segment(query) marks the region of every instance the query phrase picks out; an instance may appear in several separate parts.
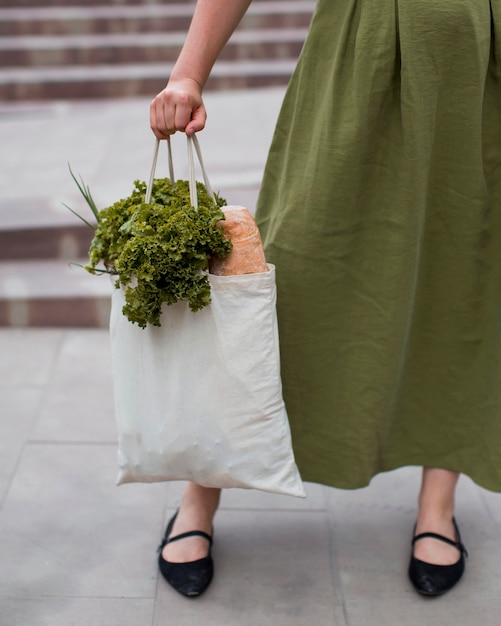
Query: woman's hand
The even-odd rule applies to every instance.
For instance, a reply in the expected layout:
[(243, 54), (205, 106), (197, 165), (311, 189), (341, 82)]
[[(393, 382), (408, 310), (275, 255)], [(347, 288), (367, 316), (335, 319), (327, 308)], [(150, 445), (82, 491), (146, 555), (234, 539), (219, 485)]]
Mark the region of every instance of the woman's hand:
[(188, 78), (180, 80), (170, 80), (165, 89), (154, 98), (150, 106), (150, 126), (156, 137), (164, 140), (177, 131), (183, 131), (190, 135), (203, 129), (206, 121), (206, 112), (201, 95), (201, 86), (194, 80)]

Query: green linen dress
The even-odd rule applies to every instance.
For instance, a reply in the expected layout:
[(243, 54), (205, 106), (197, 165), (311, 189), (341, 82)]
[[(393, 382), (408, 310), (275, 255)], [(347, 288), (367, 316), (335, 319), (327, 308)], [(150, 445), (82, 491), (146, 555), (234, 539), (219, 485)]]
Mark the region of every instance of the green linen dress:
[(376, 473), (407, 465), (430, 466), (463, 472), (485, 488), (501, 491), (501, 0), (319, 0), (299, 62), (288, 89), (271, 146), (256, 214), (269, 260), (277, 266), (278, 306), (284, 394), (292, 429), (296, 459), (304, 480), (345, 488), (365, 487)]

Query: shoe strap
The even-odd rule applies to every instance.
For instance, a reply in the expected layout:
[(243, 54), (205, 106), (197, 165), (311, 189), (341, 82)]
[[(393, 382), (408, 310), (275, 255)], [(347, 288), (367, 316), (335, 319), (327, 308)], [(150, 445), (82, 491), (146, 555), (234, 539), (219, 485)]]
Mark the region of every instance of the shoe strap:
[(452, 546), (459, 550), (463, 555), (468, 556), (467, 550), (461, 542), (462, 541), (454, 541), (442, 535), (432, 532), (425, 532), (415, 536), (412, 541), (412, 546), (419, 540), (425, 538), (431, 538), (439, 540)]
[[(157, 552), (161, 552), (166, 545), (175, 541), (177, 541), (188, 537), (197, 536), (204, 538), (209, 542), (209, 546), (212, 546), (213, 541), (211, 536), (206, 533), (202, 531), (195, 530), (183, 533), (171, 538), (167, 538), (168, 532), (165, 535), (157, 549)], [(171, 531), (168, 527), (167, 531)]]
[(169, 543), (182, 539), (193, 536), (199, 536), (206, 539), (209, 543), (210, 546), (212, 546), (212, 537), (203, 531), (195, 530), (180, 534), (174, 537), (169, 538), (169, 535), (172, 529), (178, 514), (180, 510), (177, 510), (173, 517), (170, 520), (168, 524), (163, 538), (160, 544), (157, 549), (157, 552), (160, 553), (163, 548)]
[(206, 539), (209, 543), (209, 545), (212, 545), (212, 537), (208, 534), (203, 531), (193, 530), (194, 531), (189, 531), (167, 539), (165, 544), (167, 544), (189, 537), (197, 536)]

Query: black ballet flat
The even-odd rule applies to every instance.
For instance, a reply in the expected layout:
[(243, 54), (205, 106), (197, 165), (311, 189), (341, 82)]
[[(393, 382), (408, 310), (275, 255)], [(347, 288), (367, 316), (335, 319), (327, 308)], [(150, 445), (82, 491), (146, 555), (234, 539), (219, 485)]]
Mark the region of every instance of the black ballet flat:
[[(161, 543), (158, 548), (159, 555), (158, 560), (159, 570), (166, 581), (177, 591), (184, 596), (192, 598), (201, 595), (208, 587), (213, 577), (214, 568), (211, 555), (212, 537), (205, 532), (196, 530), (180, 534), (174, 537), (168, 537), (171, 531), (178, 513), (176, 513), (169, 522)], [(165, 545), (191, 536), (199, 536), (205, 538), (209, 543), (209, 552), (208, 556), (198, 560), (184, 563), (172, 563), (164, 559), (162, 555), (162, 551)]]
[(408, 571), (409, 577), (417, 592), (427, 596), (438, 596), (448, 591), (458, 583), (464, 573), (465, 567), (465, 559), (468, 555), (467, 551), (461, 541), (460, 533), (455, 519), (453, 518), (453, 522), (457, 537), (457, 541), (453, 541), (446, 537), (436, 533), (430, 532), (425, 532), (414, 537), (412, 541), (412, 547), (420, 539), (429, 537), (442, 541), (457, 548), (460, 553), (460, 557), (458, 561), (451, 565), (440, 565), (432, 564), (416, 559), (412, 554)]

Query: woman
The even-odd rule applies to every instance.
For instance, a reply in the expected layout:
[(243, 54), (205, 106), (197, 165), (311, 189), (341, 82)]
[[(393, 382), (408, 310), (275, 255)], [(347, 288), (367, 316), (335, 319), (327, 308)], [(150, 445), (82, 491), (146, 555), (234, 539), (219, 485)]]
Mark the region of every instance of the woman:
[[(490, 490), (501, 489), (501, 249), (501, 0), (319, 0), (298, 65), (288, 88), (269, 155), (256, 213), (269, 261), (277, 266), (278, 306), (284, 393), (292, 430), (296, 459), (304, 480), (345, 488), (364, 487), (376, 473), (407, 465), (424, 466), (409, 573), (417, 592), (429, 595), (443, 594), (461, 579), (466, 555), (454, 517), (454, 494), (460, 471)], [(216, 57), (246, 10), (250, 0), (199, 0), (188, 37), (166, 87), (151, 103), (151, 128), (160, 139), (177, 131), (196, 132), (204, 127), (206, 113), (200, 95)], [(210, 534), (220, 492), (189, 484), (176, 517), (166, 530), (159, 561), (163, 575), (181, 593), (198, 596), (211, 580)]]

